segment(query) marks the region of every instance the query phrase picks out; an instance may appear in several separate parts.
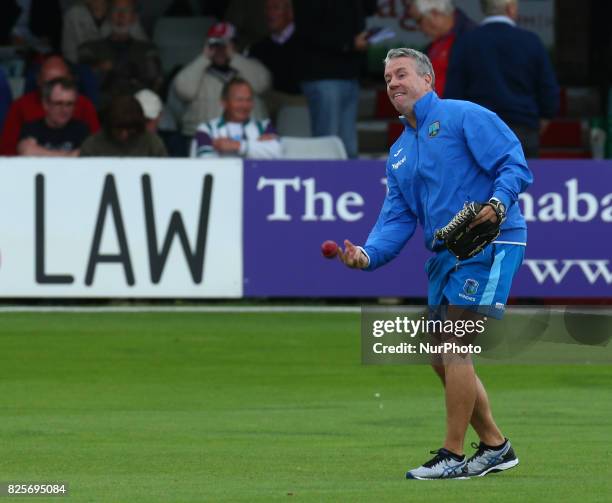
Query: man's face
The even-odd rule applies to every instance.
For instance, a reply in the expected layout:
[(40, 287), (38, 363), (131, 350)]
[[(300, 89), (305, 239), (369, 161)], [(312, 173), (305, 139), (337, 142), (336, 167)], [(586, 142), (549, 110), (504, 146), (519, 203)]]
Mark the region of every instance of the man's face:
[(127, 34), (132, 26), (136, 21), (136, 13), (133, 0), (114, 0), (111, 5), (111, 22), (114, 34)]
[(421, 76), (417, 75), (415, 62), (412, 58), (406, 57), (398, 57), (390, 60), (386, 66), (384, 76), (387, 87), (387, 93), (391, 102), (397, 111), (404, 115), (408, 115), (412, 112), (415, 102), (430, 91), (432, 90), (431, 83), (431, 76), (427, 75)]
[(229, 90), (227, 99), (223, 100), (223, 105), (225, 112), (226, 121), (233, 122), (245, 122), (250, 118), (254, 105), (252, 92), (249, 86), (245, 84), (234, 84)]
[(228, 45), (232, 43), (228, 41), (226, 42), (215, 42), (209, 45), (211, 52), (211, 60), (214, 65), (223, 67), (228, 65), (230, 60), (228, 49)]
[(444, 35), (444, 25), (445, 15), (434, 9), (422, 14), (417, 8), (415, 4), (413, 3), (410, 8), (410, 15), (421, 32), (427, 37), (432, 40), (434, 40)]
[(267, 26), (271, 33), (281, 33), (293, 20), (293, 12), (289, 0), (267, 0), (265, 6), (265, 11)]
[(55, 85), (48, 100), (43, 100), (43, 107), (45, 111), (46, 123), (53, 128), (63, 128), (72, 118), (77, 97), (76, 90), (65, 89), (59, 85)]

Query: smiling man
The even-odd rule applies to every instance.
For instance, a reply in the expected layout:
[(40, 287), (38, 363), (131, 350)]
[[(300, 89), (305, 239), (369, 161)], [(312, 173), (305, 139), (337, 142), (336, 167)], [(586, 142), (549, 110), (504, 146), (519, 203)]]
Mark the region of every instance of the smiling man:
[(69, 78), (57, 78), (45, 83), (42, 88), (42, 101), (45, 114), (45, 118), (24, 124), (22, 128), (17, 150), (20, 156), (40, 156), (51, 157), (68, 156), (75, 157), (79, 155), (79, 149), (84, 140), (89, 136), (89, 129), (85, 123), (73, 118), (74, 110), (78, 95), (75, 83)]
[(191, 145), (191, 157), (239, 157), (263, 159), (272, 159), (281, 157), (281, 146), (275, 131), (269, 119), (259, 120), (252, 118), (254, 103), (253, 89), (247, 80), (239, 77), (235, 77), (223, 86), (221, 98), (223, 112), (222, 116), (200, 124), (197, 129)]
[[(435, 317), (454, 321), (479, 320), (483, 314), (495, 318), (502, 318), (513, 278), (522, 262), (526, 243), (526, 225), (517, 202), (519, 193), (525, 190), (532, 181), (519, 141), (509, 128), (493, 113), (478, 105), (464, 101), (439, 99), (435, 92), (435, 76), (430, 60), (423, 54), (410, 48), (390, 49), (385, 60), (385, 78), (389, 99), (400, 114), (405, 129), (391, 149), (386, 168), (388, 192), (378, 219), (363, 248), (346, 241), (344, 250), (339, 252), (340, 259), (347, 267), (374, 270), (395, 258), (420, 224), (425, 233), (425, 246), (435, 254), (426, 264), (428, 279), (428, 304)], [(405, 474), (409, 479), (434, 479), (484, 475), (517, 466), (518, 460), (509, 442), (494, 421), (484, 386), (476, 374), (470, 356), (450, 354), (431, 361), (444, 386), (447, 429), (443, 447), (435, 451), (434, 458)], [(440, 229), (462, 217), (465, 201), (485, 202), (472, 221), (472, 226), (485, 222), (497, 223), (501, 232), (498, 238), (472, 257), (458, 260), (438, 238)], [(464, 454), (465, 434), (470, 423), (481, 440), (474, 455), (467, 460)], [(453, 342), (462, 343), (461, 334), (455, 334)]]

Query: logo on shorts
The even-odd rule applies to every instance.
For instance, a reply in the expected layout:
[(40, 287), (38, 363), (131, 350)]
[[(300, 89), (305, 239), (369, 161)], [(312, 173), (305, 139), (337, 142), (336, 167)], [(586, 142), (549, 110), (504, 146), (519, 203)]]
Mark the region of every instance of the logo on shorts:
[(429, 137), (436, 137), (440, 129), (440, 121), (436, 121), (429, 125), (428, 131)]
[(474, 295), (477, 293), (479, 285), (478, 281), (477, 281), (473, 279), (467, 279), (464, 284), (463, 291), (468, 295)]

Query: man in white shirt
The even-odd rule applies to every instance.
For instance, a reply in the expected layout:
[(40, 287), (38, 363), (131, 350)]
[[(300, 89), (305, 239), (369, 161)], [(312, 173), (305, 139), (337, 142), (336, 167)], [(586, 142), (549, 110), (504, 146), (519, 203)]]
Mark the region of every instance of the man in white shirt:
[(254, 105), (254, 100), (252, 87), (244, 78), (235, 77), (223, 86), (221, 101), (223, 113), (220, 117), (200, 124), (197, 129), (191, 145), (191, 157), (239, 157), (259, 159), (275, 159), (281, 157), (281, 146), (275, 131), (269, 119), (259, 120), (251, 118)]

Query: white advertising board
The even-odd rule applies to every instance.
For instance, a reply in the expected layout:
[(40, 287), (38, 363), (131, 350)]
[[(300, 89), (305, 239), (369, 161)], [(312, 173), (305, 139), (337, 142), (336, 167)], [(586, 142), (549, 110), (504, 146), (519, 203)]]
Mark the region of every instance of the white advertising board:
[(243, 173), (241, 160), (141, 159), (92, 158), (88, 159), (50, 159), (4, 158), (0, 160), (0, 298), (32, 297), (153, 298), (207, 298), (238, 298), (242, 296), (242, 198)]

